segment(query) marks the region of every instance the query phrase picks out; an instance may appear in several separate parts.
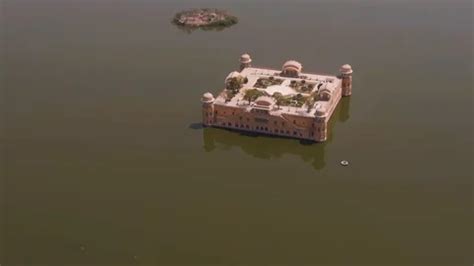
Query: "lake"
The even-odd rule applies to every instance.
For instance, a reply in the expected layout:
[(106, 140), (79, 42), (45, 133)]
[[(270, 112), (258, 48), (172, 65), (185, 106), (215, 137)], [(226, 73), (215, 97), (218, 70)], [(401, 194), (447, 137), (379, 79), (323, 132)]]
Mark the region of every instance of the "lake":
[[(3, 48), (1, 97), (2, 122), (1, 210), (0, 265), (34, 264), (59, 265), (81, 264), (234, 265), (370, 264), (419, 265), (423, 264), (472, 265), (473, 101), (473, 26), (471, 1), (344, 0), (286, 1), (254, 0), (133, 0), (7, 0), (0, 3), (3, 8), (1, 44)], [(216, 94), (223, 88), (225, 75), (238, 68), (241, 53), (250, 53), (255, 66), (278, 68), (288, 59), (300, 60), (306, 72), (337, 74), (341, 64), (350, 63), (353, 68), (353, 95), (342, 100), (331, 119), (328, 142), (309, 145), (296, 140), (261, 136), (248, 136), (226, 130), (201, 127), (200, 97), (206, 90)], [(240, 18), (239, 24), (221, 31), (183, 31), (169, 23), (175, 12), (192, 7), (213, 7), (227, 9)], [(350, 165), (342, 168), (340, 160), (348, 160)]]

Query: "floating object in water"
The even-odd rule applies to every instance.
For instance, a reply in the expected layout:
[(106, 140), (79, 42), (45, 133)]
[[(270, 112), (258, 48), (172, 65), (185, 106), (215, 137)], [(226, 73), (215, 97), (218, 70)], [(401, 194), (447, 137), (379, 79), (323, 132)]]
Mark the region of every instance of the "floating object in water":
[(349, 164), (349, 162), (347, 160), (343, 160), (339, 163), (343, 166), (348, 166)]

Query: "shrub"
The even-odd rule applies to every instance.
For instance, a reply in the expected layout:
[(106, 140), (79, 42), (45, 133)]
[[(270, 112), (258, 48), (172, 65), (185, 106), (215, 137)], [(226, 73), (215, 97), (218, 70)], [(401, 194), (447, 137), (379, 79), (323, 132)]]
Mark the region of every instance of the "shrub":
[(257, 89), (250, 89), (245, 92), (244, 99), (249, 101), (249, 105), (252, 101), (254, 101), (259, 97), (264, 95), (264, 93)]

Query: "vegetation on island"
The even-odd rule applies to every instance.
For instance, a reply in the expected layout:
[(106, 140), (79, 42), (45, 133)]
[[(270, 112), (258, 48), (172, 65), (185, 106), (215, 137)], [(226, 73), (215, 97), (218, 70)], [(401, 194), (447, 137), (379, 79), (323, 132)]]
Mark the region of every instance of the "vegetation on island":
[(189, 30), (191, 31), (195, 29), (200, 28), (204, 30), (209, 30), (213, 29), (220, 30), (238, 23), (238, 18), (232, 15), (228, 11), (211, 8), (202, 8), (200, 9), (195, 9), (187, 10), (179, 12), (173, 17), (172, 22), (174, 24), (185, 30)]
[(279, 92), (275, 92), (272, 96), (276, 100), (276, 104), (279, 106), (286, 106), (301, 107), (312, 97), (304, 96), (299, 93), (295, 95), (284, 96), (280, 93)]
[(290, 85), (290, 87), (294, 89), (299, 92), (304, 93), (309, 93), (314, 89), (315, 85), (315, 84), (305, 82), (307, 81), (305, 80), (301, 80), (299, 81), (295, 80), (291, 80)]
[(226, 89), (238, 92), (243, 85), (244, 84), (247, 82), (247, 79), (241, 76), (230, 77), (226, 82)]
[(264, 89), (270, 86), (276, 85), (280, 85), (282, 84), (284, 80), (282, 79), (275, 78), (271, 76), (272, 77), (264, 78), (259, 78), (256, 82), (255, 87)]
[[(280, 107), (282, 106), (301, 107), (306, 104), (308, 106), (308, 110), (310, 110), (314, 104), (318, 99), (318, 95), (319, 94), (315, 93), (309, 96), (306, 96), (300, 93), (292, 95), (283, 96), (280, 92), (275, 92), (272, 96), (276, 101), (276, 105)], [(252, 88), (245, 91), (243, 99), (248, 101), (250, 105), (250, 103), (254, 101), (261, 96), (268, 95), (266, 92), (256, 88)]]
[(237, 77), (232, 77), (227, 80), (226, 83), (226, 99), (229, 100), (239, 93), (240, 89), (242, 88), (244, 84), (248, 82), (248, 79), (241, 76), (235, 76)]
[(265, 94), (265, 93), (257, 89), (253, 88), (253, 89), (246, 90), (243, 98), (249, 102), (249, 104), (257, 99), (258, 97), (266, 95)]
[[(319, 100), (319, 95), (317, 90), (313, 90), (316, 85), (307, 83), (304, 80), (291, 82), (290, 86), (300, 93), (285, 96), (278, 92), (273, 93), (273, 95), (269, 95), (264, 89), (269, 86), (282, 84), (283, 80), (272, 77), (262, 78), (258, 79), (254, 87), (246, 89), (243, 93), (243, 99), (247, 101), (250, 104), (256, 100), (259, 96), (270, 96), (274, 98), (278, 107), (286, 106), (297, 107), (301, 107), (305, 106), (309, 112), (312, 108), (315, 102)], [(239, 75), (226, 79), (224, 94), (226, 101), (229, 101), (240, 92), (244, 85), (249, 82), (247, 78)]]

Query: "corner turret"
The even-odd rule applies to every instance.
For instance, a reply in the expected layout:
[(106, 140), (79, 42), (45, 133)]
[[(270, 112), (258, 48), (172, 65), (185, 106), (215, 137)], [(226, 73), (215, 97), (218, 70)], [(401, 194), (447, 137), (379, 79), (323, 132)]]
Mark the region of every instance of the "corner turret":
[(342, 80), (342, 86), (341, 84), (342, 92), (342, 96), (350, 96), (352, 92), (352, 75), (353, 71), (351, 65), (347, 64), (344, 65), (340, 67), (340, 77)]
[(252, 60), (249, 54), (245, 54), (241, 55), (239, 62), (240, 60), (240, 71), (241, 71), (246, 68), (251, 67), (251, 64)]
[(316, 111), (314, 120), (313, 129), (315, 133), (314, 136), (314, 141), (318, 142), (322, 142), (327, 140), (327, 131), (328, 125), (326, 117), (327, 111), (325, 107), (320, 103), (316, 103), (315, 108)]
[(212, 126), (212, 125), (214, 121), (214, 99), (213, 95), (209, 92), (206, 93), (204, 93), (201, 99), (202, 105), (202, 122), (204, 126)]

